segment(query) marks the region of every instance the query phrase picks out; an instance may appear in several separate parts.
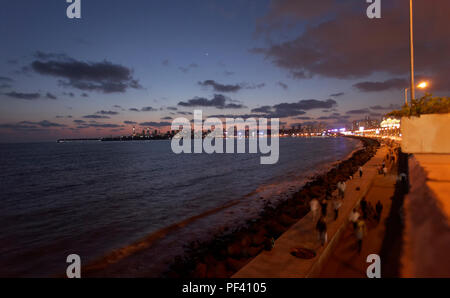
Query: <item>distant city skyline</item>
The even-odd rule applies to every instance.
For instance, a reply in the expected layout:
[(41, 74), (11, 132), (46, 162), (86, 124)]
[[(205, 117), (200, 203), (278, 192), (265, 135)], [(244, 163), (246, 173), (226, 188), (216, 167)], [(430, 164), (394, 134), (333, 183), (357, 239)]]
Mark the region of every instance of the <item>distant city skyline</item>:
[[(0, 31), (3, 41), (0, 50), (0, 142), (52, 141), (60, 138), (99, 137), (114, 135), (130, 135), (134, 125), (137, 132), (170, 129), (171, 120), (180, 116), (189, 118), (194, 109), (202, 109), (205, 117), (277, 117), (285, 126), (320, 121), (337, 128), (366, 117), (379, 118), (385, 113), (401, 106), (404, 101), (404, 89), (408, 87), (409, 69), (408, 2), (399, 0), (382, 2), (382, 20), (369, 20), (366, 15), (367, 2), (360, 0), (344, 1), (332, 0), (311, 1), (301, 0), (261, 0), (117, 1), (82, 1), (82, 19), (68, 19), (66, 13), (67, 1), (47, 1), (12, 0), (3, 2), (0, 14)], [(427, 0), (415, 0), (416, 82), (425, 79), (431, 83), (427, 90), (417, 90), (416, 98), (429, 91), (435, 95), (447, 95), (450, 88), (450, 62), (446, 57), (450, 49), (450, 30), (447, 19), (450, 1), (438, 0), (427, 6)]]

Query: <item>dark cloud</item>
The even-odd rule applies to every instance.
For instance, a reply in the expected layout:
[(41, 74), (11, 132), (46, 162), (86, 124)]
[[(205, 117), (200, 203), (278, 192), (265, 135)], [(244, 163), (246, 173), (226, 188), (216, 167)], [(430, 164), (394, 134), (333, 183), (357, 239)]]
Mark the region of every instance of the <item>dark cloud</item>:
[(87, 122), (83, 120), (82, 120), (73, 120), (74, 123), (79, 124), (83, 124)]
[(298, 116), (300, 117), (295, 117), (295, 119), (302, 120), (311, 120), (312, 118), (311, 117), (303, 116)]
[(95, 115), (87, 115), (83, 116), (83, 118), (88, 119), (107, 119), (111, 118), (107, 116), (94, 114)]
[(12, 85), (11, 84), (3, 83), (5, 84), (0, 84), (0, 89), (8, 89), (12, 87)]
[(216, 81), (212, 80), (206, 80), (202, 82), (198, 82), (199, 85), (205, 87), (210, 86), (212, 87), (214, 91), (221, 92), (236, 92), (242, 89), (242, 87), (240, 84), (228, 85), (217, 83)]
[[(272, 2), (271, 8), (266, 16), (260, 20), (259, 27), (262, 31), (275, 27), (281, 22), (288, 20), (295, 24), (302, 24), (310, 17), (316, 18), (297, 37), (283, 42), (272, 42), (269, 47), (256, 49), (251, 52), (263, 54), (276, 65), (291, 72), (294, 77), (305, 78), (316, 76), (344, 79), (352, 79), (366, 77), (380, 72), (390, 77), (401, 77), (409, 75), (409, 8), (401, 1), (393, 1), (383, 7), (382, 18), (376, 21), (368, 19), (365, 13), (368, 4), (364, 1), (316, 1), (284, 0)], [(433, 82), (433, 91), (450, 91), (450, 61), (447, 56), (450, 51), (450, 26), (448, 26), (448, 18), (444, 11), (450, 11), (450, 0), (435, 0), (431, 6), (428, 0), (416, 0), (415, 4), (415, 56), (416, 68)]]
[(335, 93), (330, 95), (330, 97), (340, 97), (346, 94), (343, 92), (338, 92), (340, 93)]
[(281, 87), (286, 90), (288, 89), (288, 85), (280, 81), (276, 83), (278, 84), (277, 85)]
[(371, 106), (370, 109), (375, 110), (393, 110), (401, 108), (401, 106), (399, 105), (393, 104), (391, 104), (387, 106), (382, 106), (378, 105), (374, 106)]
[(39, 60), (32, 61), (31, 65), (32, 69), (39, 74), (52, 76), (62, 78), (59, 82), (60, 86), (71, 87), (86, 91), (97, 91), (105, 93), (125, 92), (129, 88), (139, 89), (141, 87), (138, 81), (132, 76), (132, 70), (124, 66), (106, 61), (98, 62), (86, 62), (73, 59), (62, 54), (50, 54), (39, 52), (34, 56)]
[(115, 111), (110, 111), (100, 110), (102, 111), (97, 111), (96, 114), (105, 115), (117, 115), (120, 113)]
[(8, 77), (0, 76), (0, 82), (11, 83), (14, 81), (12, 78)]
[(194, 113), (190, 112), (180, 111), (176, 113), (179, 113), (177, 114), (184, 115), (191, 115)]
[(324, 100), (309, 99), (307, 100), (301, 100), (297, 102), (293, 103), (283, 103), (277, 104), (273, 106), (265, 106), (257, 108), (251, 110), (252, 113), (262, 113), (265, 115), (259, 115), (262, 116), (274, 118), (282, 118), (296, 116), (304, 115), (306, 113), (305, 111), (309, 110), (327, 108), (331, 108), (337, 105), (336, 101), (332, 99)]
[(160, 127), (171, 126), (171, 123), (169, 122), (143, 122), (138, 124), (141, 126), (156, 127)]
[(55, 100), (58, 98), (56, 96), (49, 92), (46, 93), (46, 98)]
[(202, 82), (198, 82), (199, 85), (205, 87), (212, 87), (214, 91), (219, 92), (227, 93), (230, 92), (237, 92), (243, 89), (259, 89), (265, 87), (266, 83), (254, 84), (243, 83), (237, 84), (222, 84), (217, 82), (213, 80), (206, 80)]
[(61, 115), (57, 115), (56, 117), (57, 119), (70, 118), (68, 119), (72, 118), (72, 115), (63, 116)]
[(137, 122), (127, 120), (123, 122), (124, 124), (131, 125), (137, 124)]
[(153, 111), (157, 111), (157, 109), (152, 108), (154, 107), (148, 106), (147, 107), (143, 107), (141, 110), (141, 111), (146, 112)]
[(70, 96), (70, 97), (74, 97), (76, 95), (74, 93), (70, 92), (63, 92), (63, 95)]
[(160, 63), (164, 66), (169, 66), (169, 62), (170, 63), (168, 59), (165, 59)]
[(35, 100), (40, 98), (42, 96), (38, 93), (24, 93), (12, 91), (13, 92), (4, 93), (4, 95), (5, 95), (12, 98), (18, 99), (31, 100)]
[(165, 108), (168, 110), (175, 111), (179, 109), (175, 107), (174, 107), (169, 107)]
[(369, 82), (371, 81), (360, 82), (353, 85), (356, 88), (360, 91), (365, 92), (376, 92), (389, 90), (396, 89), (398, 90), (403, 89), (408, 87), (408, 80), (399, 78), (395, 78), (380, 82)]
[(161, 118), (161, 120), (172, 120), (173, 118), (169, 116), (168, 116)]
[(362, 109), (350, 110), (345, 113), (347, 114), (365, 114), (370, 113), (370, 110), (366, 108), (367, 109)]
[(188, 73), (191, 69), (198, 68), (198, 65), (195, 63), (191, 63), (191, 64), (185, 67), (181, 67), (180, 65), (179, 70), (180, 70), (184, 73)]
[(82, 93), (81, 96), (84, 97), (88, 97), (90, 96), (86, 93)]
[(35, 125), (46, 128), (59, 127), (66, 127), (66, 125), (57, 123), (51, 122), (47, 120), (43, 120), (39, 122), (26, 121), (22, 121), (18, 123), (20, 124), (27, 125)]
[(240, 109), (245, 107), (244, 105), (240, 104), (233, 103), (229, 103), (231, 100), (223, 95), (219, 94), (215, 94), (213, 98), (211, 99), (204, 98), (200, 97), (196, 97), (183, 102), (183, 101), (179, 102), (178, 104), (179, 106), (190, 107), (214, 107), (220, 109)]
[(140, 110), (136, 108), (129, 108), (129, 111), (136, 112), (140, 112)]

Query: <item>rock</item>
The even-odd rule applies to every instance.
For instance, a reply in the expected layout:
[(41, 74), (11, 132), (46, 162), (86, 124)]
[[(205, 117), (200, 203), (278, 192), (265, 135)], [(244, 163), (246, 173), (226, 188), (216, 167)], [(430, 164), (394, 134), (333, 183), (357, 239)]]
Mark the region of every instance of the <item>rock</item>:
[(242, 248), (240, 243), (239, 242), (235, 242), (228, 245), (227, 250), (229, 256), (241, 256), (242, 252)]
[(198, 263), (196, 266), (196, 267), (193, 272), (193, 277), (196, 278), (205, 278), (207, 273), (207, 265), (203, 263)]
[(209, 278), (226, 278), (230, 277), (231, 273), (228, 271), (224, 262), (220, 262), (213, 266), (208, 266), (206, 277)]
[(257, 246), (261, 245), (264, 241), (266, 237), (265, 236), (266, 232), (265, 229), (263, 229), (255, 235), (252, 236), (252, 240), (251, 243), (253, 246)]
[(241, 259), (227, 258), (226, 264), (227, 264), (228, 269), (234, 272), (236, 272), (238, 271), (248, 263), (249, 259), (243, 258)]

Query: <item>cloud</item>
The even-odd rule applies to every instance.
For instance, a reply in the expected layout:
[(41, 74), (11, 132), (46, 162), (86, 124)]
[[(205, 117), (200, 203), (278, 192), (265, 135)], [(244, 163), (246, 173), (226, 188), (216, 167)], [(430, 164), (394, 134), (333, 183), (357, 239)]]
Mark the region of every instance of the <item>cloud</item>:
[(169, 122), (143, 122), (138, 124), (141, 126), (152, 127), (160, 127), (171, 126), (171, 123)]
[(340, 97), (346, 94), (343, 92), (338, 92), (340, 93), (335, 93), (330, 95), (330, 97)]
[(212, 87), (214, 91), (221, 92), (236, 92), (242, 89), (242, 86), (238, 84), (230, 85), (226, 85), (215, 82), (217, 81), (211, 80), (206, 80), (202, 82), (198, 82), (199, 85), (205, 87), (210, 86)]
[(72, 115), (63, 116), (61, 115), (57, 115), (55, 118), (60, 119), (67, 118), (71, 119), (69, 118), (72, 118)]
[(157, 109), (152, 108), (154, 107), (148, 106), (147, 107), (143, 107), (141, 110), (141, 111), (146, 112), (153, 111), (157, 111)]
[(307, 112), (304, 111), (316, 109), (331, 108), (337, 105), (336, 101), (332, 99), (323, 100), (310, 99), (305, 100), (301, 100), (297, 102), (291, 103), (283, 103), (277, 104), (273, 106), (265, 106), (257, 108), (251, 110), (252, 113), (260, 113), (264, 114), (259, 116), (262, 116), (276, 118), (282, 118), (303, 115)]
[(46, 128), (59, 127), (66, 127), (66, 125), (53, 122), (51, 122), (47, 120), (43, 120), (39, 122), (26, 121), (22, 121), (18, 123), (20, 124), (27, 125), (35, 125)]
[(86, 121), (82, 120), (73, 120), (73, 122), (77, 124), (81, 124), (86, 123)]
[(46, 94), (46, 98), (55, 100), (58, 98), (56, 96), (51, 93), (47, 92)]
[(70, 96), (70, 97), (74, 97), (76, 95), (74, 93), (70, 92), (63, 92), (63, 95)]
[[(383, 7), (383, 17), (375, 21), (367, 19), (365, 12), (368, 4), (364, 1), (327, 1), (283, 0), (273, 2), (266, 16), (259, 21), (259, 29), (267, 32), (275, 28), (283, 30), (286, 26), (276, 26), (288, 19), (294, 25), (306, 25), (304, 30), (294, 38), (281, 42), (272, 42), (268, 47), (253, 49), (253, 53), (262, 54), (275, 65), (290, 72), (294, 77), (305, 78), (317, 76), (342, 79), (356, 79), (379, 73), (386, 74), (387, 77), (400, 77), (409, 75), (409, 11), (402, 1), (393, 1)], [(435, 0), (431, 6), (428, 0), (416, 0), (415, 5), (415, 56), (416, 68), (433, 81), (433, 90), (438, 91), (450, 91), (450, 61), (447, 56), (450, 51), (450, 28), (447, 16), (443, 11), (450, 11), (450, 0)]]
[(214, 94), (213, 98), (211, 99), (204, 98), (200, 97), (196, 97), (183, 102), (183, 101), (179, 102), (178, 104), (179, 106), (190, 107), (214, 107), (220, 109), (240, 109), (246, 107), (242, 104), (228, 103), (231, 100), (223, 95), (219, 94)]
[(234, 72), (228, 71), (224, 71), (224, 75), (229, 76), (231, 76), (235, 74)]
[(169, 66), (170, 63), (168, 59), (165, 59), (160, 63), (164, 66)]
[(370, 110), (366, 108), (365, 109), (361, 109), (351, 110), (347, 111), (346, 114), (365, 114), (370, 113)]
[(280, 81), (278, 83), (277, 81), (277, 85), (281, 87), (285, 90), (287, 90), (288, 89), (288, 85)]
[(83, 118), (88, 119), (110, 119), (110, 117), (101, 115), (93, 114), (95, 115), (87, 115), (83, 116)]
[(8, 77), (0, 76), (0, 82), (11, 83), (14, 81), (12, 78)]
[(86, 91), (96, 91), (106, 93), (124, 92), (129, 88), (139, 89), (142, 88), (137, 80), (132, 76), (132, 70), (124, 66), (118, 64), (114, 64), (106, 60), (99, 62), (90, 62), (80, 61), (66, 56), (62, 54), (50, 54), (38, 52), (35, 56), (38, 60), (32, 61), (31, 67), (34, 71), (40, 74), (62, 78), (58, 81), (61, 86), (74, 88)]
[(84, 97), (88, 97), (90, 96), (86, 93), (82, 93), (82, 95), (80, 96)]
[(194, 63), (191, 63), (191, 64), (185, 67), (180, 66), (179, 69), (180, 70), (184, 73), (188, 73), (191, 69), (198, 68), (198, 64)]
[(35, 100), (40, 98), (42, 96), (38, 93), (24, 93), (12, 91), (13, 92), (4, 93), (4, 95), (5, 95), (12, 98), (18, 99), (31, 100)]
[(127, 120), (123, 122), (124, 124), (131, 125), (137, 124), (137, 122)]
[(165, 109), (175, 111), (179, 109), (175, 107), (168, 107)]
[(205, 87), (212, 87), (214, 91), (219, 92), (225, 93), (232, 92), (237, 92), (243, 89), (259, 89), (265, 87), (266, 83), (254, 84), (243, 83), (237, 84), (227, 84), (229, 85), (219, 83), (213, 80), (206, 80), (202, 82), (198, 82), (199, 85)]
[(389, 90), (396, 89), (398, 90), (403, 89), (408, 87), (408, 80), (399, 78), (395, 78), (380, 82), (369, 82), (371, 81), (360, 82), (353, 85), (356, 88), (360, 91), (365, 92), (376, 92)]
[(379, 106), (381, 105), (371, 106), (370, 109), (373, 110), (393, 110), (401, 108), (401, 106), (396, 104), (391, 104), (388, 106)]
[(129, 111), (136, 112), (140, 112), (140, 110), (136, 108), (129, 108)]
[(102, 111), (97, 111), (96, 114), (105, 115), (117, 115), (120, 113), (115, 111), (110, 111), (100, 110)]
[(168, 116), (161, 118), (161, 120), (172, 120), (173, 118), (169, 116)]

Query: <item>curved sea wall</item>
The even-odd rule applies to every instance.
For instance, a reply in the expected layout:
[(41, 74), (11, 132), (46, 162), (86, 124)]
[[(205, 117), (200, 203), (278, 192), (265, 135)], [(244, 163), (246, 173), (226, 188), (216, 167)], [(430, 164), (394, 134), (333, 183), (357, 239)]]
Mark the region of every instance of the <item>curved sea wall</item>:
[(171, 265), (169, 271), (165, 273), (165, 277), (200, 278), (223, 278), (232, 276), (263, 250), (271, 250), (272, 242), (308, 213), (310, 200), (314, 198), (324, 198), (327, 192), (331, 193), (337, 189), (336, 184), (340, 181), (345, 181), (357, 171), (359, 167), (371, 159), (379, 146), (379, 142), (373, 139), (359, 138), (363, 144), (364, 148), (354, 152), (350, 158), (341, 162), (327, 172), (316, 176), (313, 180), (305, 184), (303, 188), (284, 201), (275, 206), (267, 204), (257, 218), (247, 221), (246, 225), (225, 234), (216, 235), (210, 242), (194, 242), (187, 245), (184, 256), (178, 256)]

